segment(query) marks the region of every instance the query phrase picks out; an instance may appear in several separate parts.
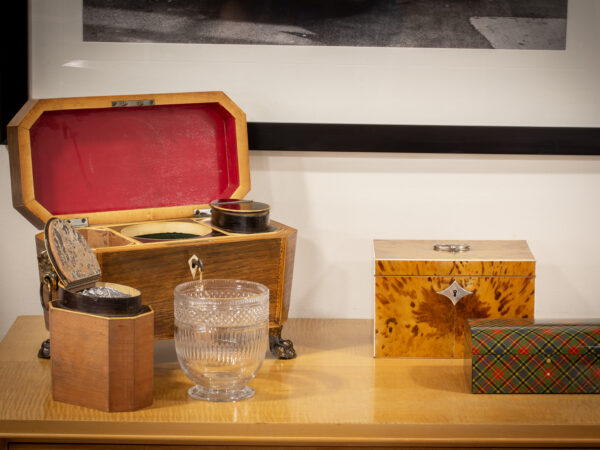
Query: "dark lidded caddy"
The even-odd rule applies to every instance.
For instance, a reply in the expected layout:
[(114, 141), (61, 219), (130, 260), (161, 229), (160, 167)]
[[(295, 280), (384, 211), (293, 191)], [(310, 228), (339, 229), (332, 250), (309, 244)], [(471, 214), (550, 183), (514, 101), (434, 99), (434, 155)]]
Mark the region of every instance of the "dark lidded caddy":
[[(289, 308), (297, 230), (272, 220), (262, 231), (221, 228), (210, 220), (209, 204), (218, 199), (242, 199), (251, 188), (245, 113), (222, 92), (68, 98), (30, 100), (9, 124), (8, 135), (13, 201), (14, 207), (39, 229), (52, 217), (64, 218), (76, 225), (96, 255), (104, 280), (138, 289), (144, 302), (155, 311), (154, 335), (158, 339), (173, 338), (173, 289), (180, 283), (191, 280), (202, 263), (204, 277), (250, 280), (266, 285), (270, 291), (269, 319), (271, 351), (280, 358), (293, 358), (295, 354), (292, 343), (281, 338), (282, 325), (286, 322)], [(58, 298), (57, 280), (44, 247), (43, 232), (35, 236), (45, 312), (50, 301)]]
[(506, 394), (532, 393), (537, 394), (585, 394), (600, 393), (600, 321), (559, 321), (524, 319), (471, 319), (466, 337), (465, 353), (466, 375), (473, 393)]

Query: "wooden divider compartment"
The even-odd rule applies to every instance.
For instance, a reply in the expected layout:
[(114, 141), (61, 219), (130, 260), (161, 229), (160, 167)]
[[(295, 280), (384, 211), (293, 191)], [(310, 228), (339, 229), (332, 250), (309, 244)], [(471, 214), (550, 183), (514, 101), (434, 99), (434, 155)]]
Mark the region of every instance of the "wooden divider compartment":
[(116, 233), (110, 229), (106, 228), (83, 228), (78, 229), (92, 248), (104, 248), (125, 246), (132, 245), (136, 245), (136, 242)]

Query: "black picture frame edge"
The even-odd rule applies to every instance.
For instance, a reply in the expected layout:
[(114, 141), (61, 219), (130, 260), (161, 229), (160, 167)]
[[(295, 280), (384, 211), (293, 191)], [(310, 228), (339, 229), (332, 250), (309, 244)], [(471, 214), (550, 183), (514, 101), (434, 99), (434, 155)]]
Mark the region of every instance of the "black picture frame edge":
[(28, 36), (28, 0), (6, 1), (0, 7), (0, 12), (5, 19), (0, 30), (0, 38), (3, 44), (2, 60), (0, 64), (0, 145), (7, 145), (7, 126), (10, 121), (28, 99), (29, 93)]
[(253, 150), (359, 152), (444, 153), (477, 154), (568, 155), (600, 155), (600, 128), (592, 127), (542, 127), (404, 125), (332, 124), (248, 122), (249, 149)]

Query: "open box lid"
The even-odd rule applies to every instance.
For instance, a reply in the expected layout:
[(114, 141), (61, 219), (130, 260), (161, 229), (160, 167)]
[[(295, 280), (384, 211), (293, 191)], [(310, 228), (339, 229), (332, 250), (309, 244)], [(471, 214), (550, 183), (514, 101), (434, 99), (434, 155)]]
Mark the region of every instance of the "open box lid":
[(243, 198), (250, 189), (250, 180), (246, 120), (244, 112), (222, 92), (203, 92), (199, 93), (161, 94), (29, 100), (8, 125), (8, 141), (14, 207), (40, 230), (49, 218), (54, 216), (69, 219), (80, 218), (90, 225), (192, 217), (196, 209), (206, 209), (211, 201), (220, 198)]
[(62, 285), (68, 290), (88, 287), (101, 278), (101, 268), (93, 251), (85, 239), (68, 221), (56, 218), (50, 218), (45, 226), (44, 237), (46, 250), (51, 263)]

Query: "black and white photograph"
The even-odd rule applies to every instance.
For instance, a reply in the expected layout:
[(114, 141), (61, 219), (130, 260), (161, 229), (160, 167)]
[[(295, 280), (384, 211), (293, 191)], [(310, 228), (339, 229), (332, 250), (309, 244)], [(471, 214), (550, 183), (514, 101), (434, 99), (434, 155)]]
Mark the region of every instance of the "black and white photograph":
[(124, 0), (83, 0), (83, 39), (90, 42), (128, 42), (217, 44), (323, 46), (445, 48), (551, 50), (566, 50), (567, 0), (473, 0), (463, 1), (441, 0), (200, 0)]

